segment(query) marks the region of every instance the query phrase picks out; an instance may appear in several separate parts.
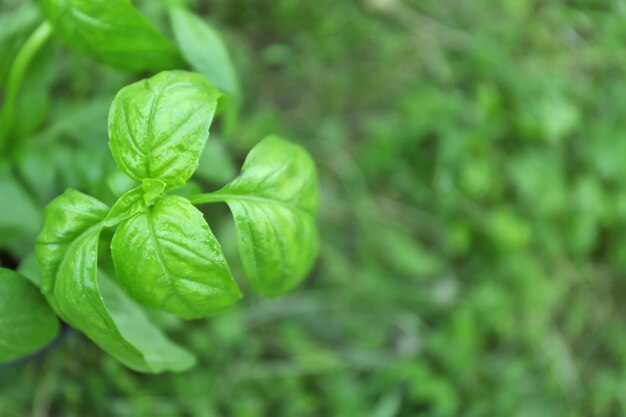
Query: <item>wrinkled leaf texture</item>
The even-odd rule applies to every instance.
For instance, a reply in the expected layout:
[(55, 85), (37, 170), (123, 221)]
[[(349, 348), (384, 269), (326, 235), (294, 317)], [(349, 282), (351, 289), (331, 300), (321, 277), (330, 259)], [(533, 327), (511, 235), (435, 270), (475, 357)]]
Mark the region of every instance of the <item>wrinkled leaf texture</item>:
[(200, 212), (185, 198), (177, 196), (168, 196), (158, 201), (148, 210), (122, 223), (114, 235), (111, 247), (117, 277), (134, 299), (148, 306), (159, 308), (187, 319), (197, 318), (206, 316), (233, 303), (242, 296), (232, 277), (220, 246)]
[(319, 207), (319, 192), (315, 165), (308, 153), (301, 147), (274, 136), (270, 136), (259, 143), (247, 156), (240, 175), (221, 190), (193, 200), (194, 202), (225, 201), (232, 211), (237, 231), (240, 254), (245, 271), (253, 289), (266, 296), (276, 296), (286, 293), (297, 285), (310, 270), (318, 253), (319, 239), (315, 220)]
[(220, 93), (206, 78), (199, 74), (182, 71), (167, 71), (125, 87), (115, 96), (109, 115), (109, 144), (115, 160), (120, 168), (133, 179), (139, 181), (150, 178), (163, 180), (169, 188), (181, 186), (190, 178), (197, 166), (208, 137), (208, 130), (212, 120)]

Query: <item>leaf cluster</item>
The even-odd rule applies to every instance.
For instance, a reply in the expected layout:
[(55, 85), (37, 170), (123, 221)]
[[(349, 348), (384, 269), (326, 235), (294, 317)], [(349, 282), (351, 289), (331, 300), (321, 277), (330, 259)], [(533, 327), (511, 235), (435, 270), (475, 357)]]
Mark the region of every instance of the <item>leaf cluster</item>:
[[(189, 180), (204, 159), (199, 175), (221, 179), (205, 166), (224, 157), (224, 149), (206, 146), (209, 128), (218, 108), (224, 112), (226, 125), (236, 122), (241, 93), (235, 71), (219, 34), (196, 15), (174, 2), (163, 9), (169, 16), (177, 44), (168, 39), (128, 1), (41, 0), (39, 6), (46, 20), (16, 49), (6, 75), (6, 98), (1, 111), (0, 145), (6, 158), (0, 159), (0, 185), (8, 215), (0, 214), (1, 244), (21, 236), (27, 249), (29, 236), (44, 223), (35, 245), (40, 267), (25, 276), (7, 269), (2, 277), (6, 284), (5, 298), (27, 297), (21, 310), (13, 301), (0, 310), (0, 320), (12, 324), (0, 332), (0, 361), (6, 361), (34, 351), (48, 343), (59, 331), (56, 316), (83, 333), (126, 366), (142, 372), (180, 371), (194, 364), (193, 356), (167, 339), (138, 304), (189, 319), (205, 317), (229, 306), (243, 296), (216, 239), (196, 204), (226, 202), (233, 212), (242, 261), (252, 289), (261, 294), (276, 297), (294, 288), (311, 269), (319, 248), (315, 220), (320, 202), (315, 165), (305, 149), (272, 135), (251, 150), (239, 176), (217, 192), (189, 195)], [(41, 184), (41, 196), (26, 181), (49, 173), (55, 176), (64, 164), (71, 165), (67, 149), (51, 146), (66, 158), (50, 164), (18, 136), (20, 107), (30, 104), (25, 93), (32, 83), (25, 77), (53, 34), (78, 52), (106, 64), (131, 71), (163, 71), (122, 88), (113, 99), (108, 118), (109, 147), (119, 170), (91, 171), (93, 188), (74, 182), (75, 172), (68, 173), (70, 188), (49, 203), (42, 216), (39, 202), (49, 200), (51, 184)], [(20, 19), (6, 31), (6, 42), (25, 35), (41, 19), (31, 6), (24, 6), (10, 15)], [(76, 117), (52, 126), (60, 132), (77, 129), (85, 110), (97, 114), (104, 109), (100, 102), (93, 108), (79, 111)], [(22, 344), (8, 343), (19, 330), (26, 335)], [(20, 327), (26, 311), (32, 316), (32, 325)], [(199, 73), (176, 69), (187, 63)], [(40, 122), (23, 136), (31, 140)], [(16, 245), (8, 248), (15, 254), (27, 252)], [(40, 286), (45, 300), (38, 295), (33, 285)], [(74, 189), (91, 190), (98, 198)], [(99, 249), (110, 245), (110, 254)]]

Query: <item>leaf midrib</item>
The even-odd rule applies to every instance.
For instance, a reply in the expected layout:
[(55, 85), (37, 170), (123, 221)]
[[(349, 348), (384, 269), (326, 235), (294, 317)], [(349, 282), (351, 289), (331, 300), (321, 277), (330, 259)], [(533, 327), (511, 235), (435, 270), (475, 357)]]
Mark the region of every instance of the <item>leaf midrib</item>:
[(147, 215), (147, 219), (149, 227), (150, 236), (154, 243), (156, 251), (157, 259), (163, 270), (166, 274), (168, 279), (169, 284), (177, 298), (181, 301), (191, 310), (195, 313), (198, 313), (197, 309), (193, 306), (186, 302), (186, 300), (180, 293), (176, 286), (175, 279), (176, 278), (169, 269), (164, 259), (154, 227), (154, 223), (152, 217), (153, 212), (151, 210)]

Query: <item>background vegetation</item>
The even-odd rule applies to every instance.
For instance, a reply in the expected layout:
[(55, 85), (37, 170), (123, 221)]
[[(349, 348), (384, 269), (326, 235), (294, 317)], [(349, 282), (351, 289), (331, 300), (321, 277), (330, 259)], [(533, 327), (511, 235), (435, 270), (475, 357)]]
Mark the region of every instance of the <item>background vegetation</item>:
[[(221, 30), (234, 56), (245, 96), (241, 121), (230, 133), (211, 137), (214, 144), (202, 164), (203, 181), (213, 186), (233, 177), (247, 151), (266, 134), (276, 132), (307, 147), (317, 161), (322, 183), (322, 252), (314, 273), (296, 292), (275, 301), (249, 295), (233, 309), (207, 320), (184, 323), (155, 313), (173, 337), (199, 356), (199, 366), (188, 373), (147, 376), (131, 372), (72, 330), (44, 355), (0, 369), (0, 416), (260, 416), (529, 416), (621, 416), (626, 414), (626, 335), (624, 331), (626, 248), (626, 24), (626, 3), (618, 0), (543, 1), (539, 0), (465, 1), (351, 0), (213, 0), (195, 2), (195, 8)], [(33, 223), (20, 253), (3, 256), (2, 263), (10, 266), (31, 248), (42, 204), (69, 186), (107, 198), (101, 188), (115, 180), (105, 134), (108, 107), (118, 88), (143, 76), (110, 69), (53, 42), (39, 57), (24, 95), (19, 136), (30, 140), (31, 151), (14, 157), (24, 182), (31, 184), (31, 206), (9, 214), (0, 199), (1, 218), (11, 224), (10, 215), (32, 216)], [(222, 207), (206, 211), (229, 259), (237, 259), (233, 227)], [(16, 46), (0, 45), (0, 87)], [(164, 22), (158, 2), (136, 2), (154, 21)], [(23, 1), (2, 0), (0, 12), (14, 11)], [(12, 24), (0, 19), (0, 42)]]

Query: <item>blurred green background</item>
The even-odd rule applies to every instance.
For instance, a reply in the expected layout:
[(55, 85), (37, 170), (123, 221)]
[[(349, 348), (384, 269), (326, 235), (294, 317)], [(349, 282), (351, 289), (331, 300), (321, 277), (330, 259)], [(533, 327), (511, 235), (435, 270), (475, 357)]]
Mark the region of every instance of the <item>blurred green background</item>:
[[(626, 416), (626, 292), (626, 3), (622, 0), (437, 0), (414, 1), (402, 0), (209, 0), (193, 2), (195, 9), (222, 31), (240, 74), (245, 100), (241, 120), (228, 137), (221, 136), (217, 119), (215, 145), (203, 163), (203, 186), (216, 188), (235, 175), (247, 151), (266, 134), (276, 133), (304, 145), (317, 161), (322, 188), (321, 253), (314, 272), (293, 294), (270, 301), (250, 294), (233, 308), (210, 319), (184, 323), (155, 313), (172, 337), (198, 355), (200, 365), (185, 374), (141, 375), (124, 368), (81, 335), (71, 331), (43, 356), (0, 370), (0, 416), (405, 416), (530, 417)], [(29, 118), (36, 118), (33, 149), (19, 165), (48, 184), (37, 183), (36, 192), (45, 202), (69, 185), (95, 194), (114, 165), (106, 144), (106, 115), (113, 95), (122, 85), (143, 77), (109, 68), (70, 51), (56, 40), (44, 53), (34, 74)], [(243, 282), (232, 227), (224, 207), (209, 208), (207, 219), (222, 241), (238, 282)], [(37, 155), (53, 155), (64, 169), (50, 179), (41, 173)], [(164, 20), (155, 1), (134, 2), (156, 22)], [(23, 1), (5, 0), (0, 10), (11, 10)], [(7, 59), (0, 60), (0, 80), (6, 73)]]

